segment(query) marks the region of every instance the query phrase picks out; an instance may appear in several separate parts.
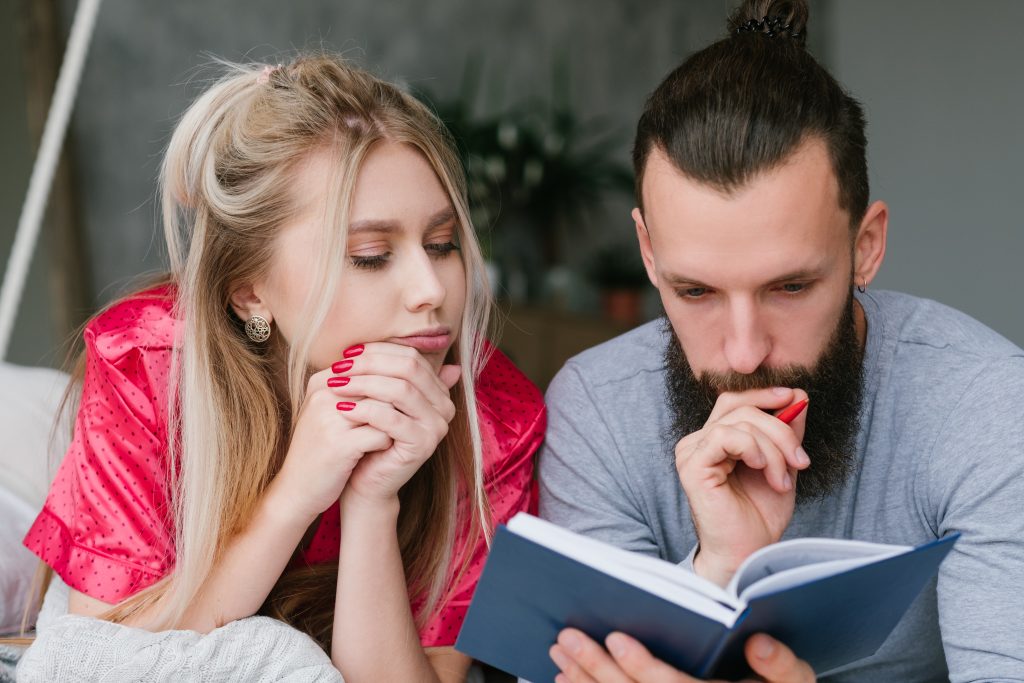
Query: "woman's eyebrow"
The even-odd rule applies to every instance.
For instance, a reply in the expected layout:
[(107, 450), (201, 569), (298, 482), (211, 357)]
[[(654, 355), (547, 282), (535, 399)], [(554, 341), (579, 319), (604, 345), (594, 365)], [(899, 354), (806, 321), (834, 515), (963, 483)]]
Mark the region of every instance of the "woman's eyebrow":
[(429, 230), (446, 224), (454, 220), (456, 216), (454, 209), (449, 206), (434, 214), (428, 221), (426, 225), (426, 229)]
[[(367, 219), (350, 223), (349, 234), (368, 232), (391, 233), (399, 232), (401, 228), (400, 223), (394, 220), (386, 219)], [(426, 226), (428, 230), (444, 225), (455, 219), (456, 215), (451, 206), (437, 212), (428, 219)]]
[(349, 234), (368, 232), (392, 233), (400, 231), (398, 222), (390, 220), (367, 219), (351, 223), (349, 227)]

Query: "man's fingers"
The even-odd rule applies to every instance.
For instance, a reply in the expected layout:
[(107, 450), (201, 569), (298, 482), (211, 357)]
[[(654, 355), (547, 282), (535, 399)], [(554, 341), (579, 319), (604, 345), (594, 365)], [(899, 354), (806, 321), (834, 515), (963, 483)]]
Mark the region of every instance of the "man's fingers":
[(697, 680), (679, 671), (662, 661), (656, 658), (640, 643), (634, 639), (624, 634), (615, 632), (609, 635), (605, 643), (615, 662), (632, 680), (641, 683), (690, 683)]
[[(767, 464), (767, 460), (750, 431), (732, 425), (718, 424), (705, 430), (702, 438), (692, 450), (683, 451), (676, 456), (684, 458), (676, 464), (690, 468), (719, 468), (726, 460), (741, 461), (753, 469), (763, 469)], [(723, 476), (731, 472), (731, 464)]]
[(739, 392), (724, 392), (720, 394), (708, 419), (708, 423), (713, 423), (729, 413), (743, 406), (753, 406), (760, 409), (774, 411), (784, 408), (793, 403), (797, 394), (794, 389), (783, 387), (775, 387)]
[(771, 439), (753, 429), (752, 434), (757, 442), (759, 448), (767, 463), (764, 471), (764, 475), (770, 486), (780, 493), (785, 493), (793, 488), (793, 479), (782, 451), (774, 443)]
[(577, 629), (568, 628), (561, 631), (556, 644), (551, 649), (549, 653), (568, 681), (576, 683), (632, 683), (630, 678), (623, 672), (604, 648), (599, 644)]
[(597, 683), (568, 653), (564, 648), (556, 644), (549, 649), (549, 655), (561, 672), (555, 677), (555, 683)]
[(769, 438), (784, 455), (788, 466), (797, 469), (802, 469), (810, 463), (802, 461), (798, 454), (801, 444), (800, 439), (790, 425), (785, 424), (775, 417), (753, 406), (744, 406), (723, 417), (718, 423), (725, 424), (731, 424), (748, 423)]
[(748, 639), (745, 645), (746, 658), (752, 669), (768, 683), (812, 683), (817, 680), (813, 670), (806, 662), (797, 658), (790, 649), (778, 641), (764, 634), (757, 634)]

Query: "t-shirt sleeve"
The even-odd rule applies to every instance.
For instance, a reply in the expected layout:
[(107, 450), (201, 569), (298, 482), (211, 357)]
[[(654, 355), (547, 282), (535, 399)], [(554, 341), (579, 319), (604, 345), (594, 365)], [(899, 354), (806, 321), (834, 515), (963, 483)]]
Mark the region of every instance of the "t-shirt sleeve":
[(165, 488), (167, 465), (164, 412), (170, 349), (131, 345), (131, 337), (98, 334), (88, 327), (85, 336), (87, 362), (72, 442), (52, 484), (43, 508), (24, 540), (25, 545), (55, 571), (70, 587), (101, 601), (114, 604), (161, 579), (174, 564), (170, 519)]
[[(548, 389), (546, 399), (549, 411), (547, 434), (538, 462), (540, 516), (557, 525), (628, 550), (658, 556), (658, 545), (644, 516), (637, 496), (631, 491), (626, 474), (628, 465), (616, 440), (606, 426), (610, 421), (602, 412), (602, 407), (576, 365), (570, 360), (555, 377)], [(604, 406), (611, 410), (636, 410), (635, 406)]]
[[(538, 391), (529, 384), (528, 389), (537, 394), (522, 402), (523, 407), (529, 406), (531, 414), (523, 420), (524, 427), (514, 440), (498, 439), (490, 443), (485, 439), (485, 461), (489, 459), (486, 452), (488, 448), (498, 448), (501, 452), (496, 455), (496, 465), (485, 480), (484, 487), (491, 508), (493, 524), (504, 524), (518, 512), (535, 510), (534, 477), (534, 456), (544, 438), (546, 422), (546, 412)], [(441, 647), (454, 645), (481, 574), (489, 548), (482, 537), (469, 552), (470, 560), (449, 600), (440, 611), (421, 631), (421, 644), (425, 647)], [(459, 550), (453, 554), (455, 563), (467, 555), (461, 538), (455, 547)], [(481, 418), (485, 420), (495, 419), (492, 415)], [(453, 566), (453, 571), (458, 571), (460, 566)]]
[(1021, 508), (1024, 503), (1024, 358), (1018, 357), (991, 364), (976, 377), (948, 416), (927, 461), (922, 482), (926, 487), (926, 513), (938, 537), (958, 532), (962, 535), (939, 569), (937, 591), (941, 634), (951, 682), (1019, 680), (1024, 669), (1024, 640), (1018, 627), (1024, 608), (1024, 515)]

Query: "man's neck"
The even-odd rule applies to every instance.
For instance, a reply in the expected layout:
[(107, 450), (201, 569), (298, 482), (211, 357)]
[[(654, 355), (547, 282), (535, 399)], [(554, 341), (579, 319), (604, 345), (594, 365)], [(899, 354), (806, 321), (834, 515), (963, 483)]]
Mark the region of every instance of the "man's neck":
[(864, 350), (866, 343), (868, 322), (863, 307), (855, 298), (853, 304), (854, 308), (855, 326), (856, 333), (861, 350)]

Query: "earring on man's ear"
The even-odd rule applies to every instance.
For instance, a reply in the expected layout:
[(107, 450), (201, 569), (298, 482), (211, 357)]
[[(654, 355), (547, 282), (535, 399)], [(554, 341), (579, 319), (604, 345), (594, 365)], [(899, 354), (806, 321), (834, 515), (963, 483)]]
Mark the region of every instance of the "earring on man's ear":
[(269, 321), (263, 317), (258, 315), (253, 315), (245, 322), (245, 332), (249, 339), (257, 343), (263, 343), (270, 337), (271, 331), (271, 327)]
[(858, 284), (856, 287), (859, 293), (863, 294), (866, 293), (866, 289), (867, 285), (866, 280), (861, 283), (863, 284)]

